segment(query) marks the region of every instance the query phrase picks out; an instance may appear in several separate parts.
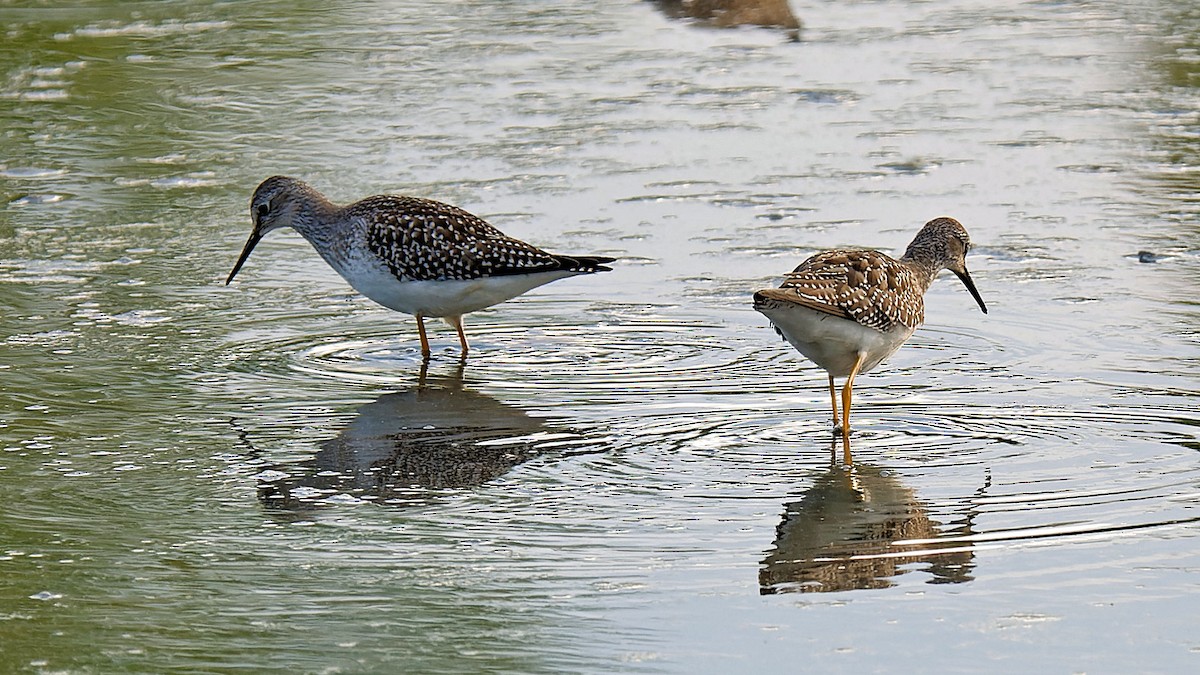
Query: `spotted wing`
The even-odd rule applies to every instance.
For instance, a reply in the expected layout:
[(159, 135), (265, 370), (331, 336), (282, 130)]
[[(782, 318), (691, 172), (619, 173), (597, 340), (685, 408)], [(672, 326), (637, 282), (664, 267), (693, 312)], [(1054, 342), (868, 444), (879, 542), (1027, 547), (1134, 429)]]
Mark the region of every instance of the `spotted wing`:
[(351, 216), (362, 218), (366, 224), (368, 248), (384, 262), (399, 280), (463, 280), (505, 275), (522, 274), (575, 268), (573, 258), (553, 255), (524, 242), (508, 237), (484, 220), (462, 209), (435, 201), (411, 197), (381, 196), (366, 199), (351, 206)]
[(758, 291), (766, 299), (793, 303), (836, 316), (853, 320), (864, 326), (886, 331), (898, 325), (914, 328), (923, 322), (923, 289), (914, 273), (902, 264), (878, 251), (835, 250), (815, 254), (788, 274), (780, 288)]

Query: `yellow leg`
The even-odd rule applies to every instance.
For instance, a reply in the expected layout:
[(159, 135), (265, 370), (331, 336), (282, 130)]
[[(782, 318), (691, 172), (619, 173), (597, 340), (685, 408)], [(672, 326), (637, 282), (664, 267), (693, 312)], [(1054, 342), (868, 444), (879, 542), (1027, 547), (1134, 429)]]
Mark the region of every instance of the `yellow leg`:
[(835, 431), (839, 430), (841, 425), (839, 417), (839, 405), (833, 375), (829, 373), (828, 378), (828, 384), (832, 403), (833, 419), (833, 423)]
[(431, 353), (427, 337), (422, 314), (418, 313), (415, 316), (418, 326), (419, 335), (422, 355), (426, 360), (430, 358)]
[(842, 392), (843, 418), (842, 419), (843, 424), (842, 429), (843, 437), (848, 447), (848, 443), (850, 428), (850, 419), (852, 395), (852, 388), (854, 380), (859, 371), (866, 356), (866, 352), (860, 352), (852, 369), (848, 376)]
[(465, 356), (469, 350), (469, 345), (464, 331), (462, 315), (446, 317), (446, 321), (455, 327), (460, 341), (461, 349), (461, 354)]

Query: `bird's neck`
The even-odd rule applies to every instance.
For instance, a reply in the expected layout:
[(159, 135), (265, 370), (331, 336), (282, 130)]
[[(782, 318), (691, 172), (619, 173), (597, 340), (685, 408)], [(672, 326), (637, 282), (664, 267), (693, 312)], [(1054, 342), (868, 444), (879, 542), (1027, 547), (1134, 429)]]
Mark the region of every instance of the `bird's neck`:
[(341, 208), (314, 192), (295, 203), (295, 211), (291, 219), (291, 226), (319, 251), (327, 250), (343, 235), (339, 230), (343, 225), (343, 219), (339, 218)]
[(920, 283), (922, 292), (927, 291), (938, 274), (944, 267), (939, 258), (931, 255), (924, 248), (917, 246), (915, 241), (900, 259), (915, 275)]
[(352, 252), (360, 238), (354, 236), (352, 219), (344, 217), (344, 208), (332, 203), (314, 191), (308, 198), (297, 201), (291, 220), (292, 228), (306, 239), (318, 254), (332, 267), (342, 273), (352, 256)]

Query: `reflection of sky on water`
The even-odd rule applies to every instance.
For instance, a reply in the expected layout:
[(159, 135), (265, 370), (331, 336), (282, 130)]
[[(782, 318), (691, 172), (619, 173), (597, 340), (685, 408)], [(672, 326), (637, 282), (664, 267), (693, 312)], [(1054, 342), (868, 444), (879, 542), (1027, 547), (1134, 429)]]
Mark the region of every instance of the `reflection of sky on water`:
[[(0, 569), (13, 592), (0, 601), (0, 670), (144, 670), (237, 668), (286, 655), (293, 670), (586, 672), (779, 669), (972, 671), (980, 664), (1025, 671), (1186, 670), (1195, 649), (1196, 421), (1196, 15), (1190, 2), (1004, 3), (971, 0), (793, 5), (806, 23), (800, 43), (767, 29), (721, 31), (667, 18), (651, 3), (542, 2), (120, 3), (0, 9), (0, 292), (0, 474), (5, 490)], [(412, 321), (359, 299), (298, 237), (282, 235), (257, 252), (254, 283), (220, 286), (249, 228), (248, 191), (275, 172), (301, 176), (340, 201), (391, 191), (442, 199), (486, 216), (504, 231), (549, 248), (617, 252), (623, 263), (599, 285), (564, 281), (470, 318), (474, 349), (459, 388), (433, 379), (421, 394)], [(746, 297), (816, 250), (849, 245), (901, 249), (919, 224), (942, 213), (962, 219), (976, 243), (969, 265), (992, 313), (983, 318), (950, 278), (931, 287), (925, 325), (889, 363), (857, 382), (856, 488), (828, 466), (825, 376), (776, 339)], [(762, 593), (760, 571), (778, 591), (845, 584), (837, 558), (859, 587), (842, 593)], [(298, 509), (265, 505), (259, 489), (289, 489)], [(444, 378), (455, 355), (438, 350), (430, 371)]]

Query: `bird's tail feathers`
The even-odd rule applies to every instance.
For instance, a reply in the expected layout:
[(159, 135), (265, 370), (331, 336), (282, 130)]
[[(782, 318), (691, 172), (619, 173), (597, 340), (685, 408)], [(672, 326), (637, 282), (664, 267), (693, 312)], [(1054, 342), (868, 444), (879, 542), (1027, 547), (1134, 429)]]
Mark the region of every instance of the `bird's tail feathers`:
[(572, 271), (582, 273), (590, 273), (612, 271), (611, 267), (606, 266), (607, 263), (615, 262), (616, 258), (604, 256), (579, 256), (557, 255), (556, 257), (564, 270)]

